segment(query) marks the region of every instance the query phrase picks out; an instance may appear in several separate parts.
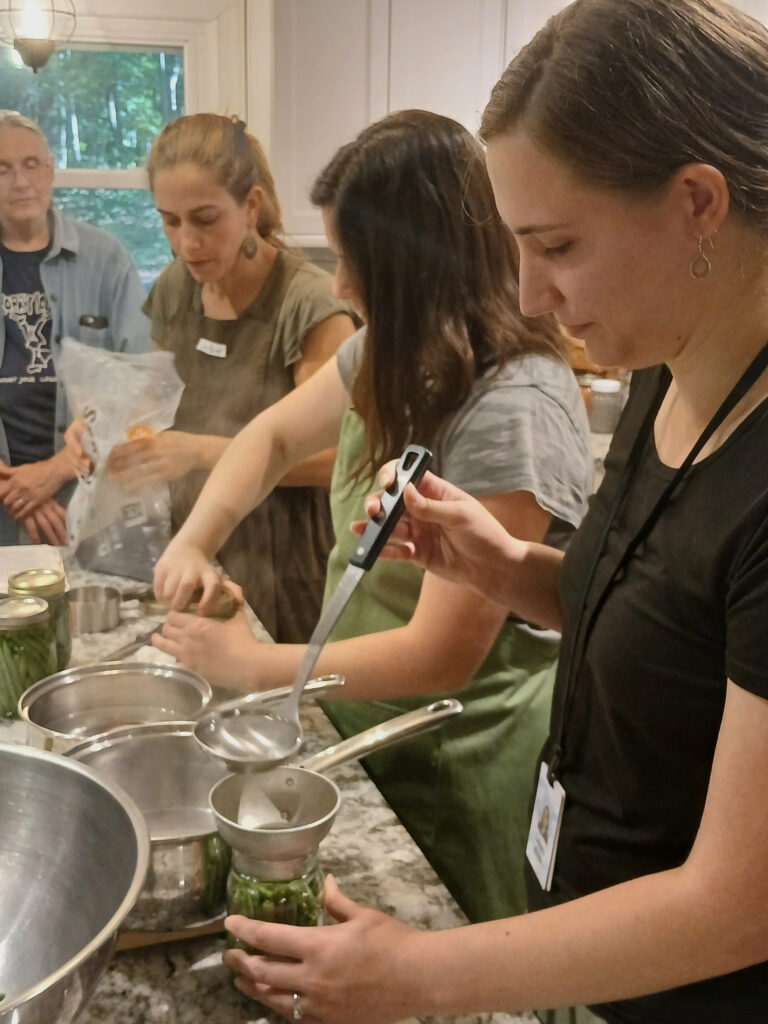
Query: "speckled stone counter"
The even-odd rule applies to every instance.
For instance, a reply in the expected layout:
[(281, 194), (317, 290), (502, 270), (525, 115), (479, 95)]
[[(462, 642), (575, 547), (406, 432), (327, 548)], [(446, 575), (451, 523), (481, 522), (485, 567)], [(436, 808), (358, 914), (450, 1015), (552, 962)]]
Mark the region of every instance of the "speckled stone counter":
[[(392, 914), (407, 924), (432, 930), (458, 926), (466, 922), (454, 901), (358, 763), (354, 762), (328, 771), (342, 792), (343, 802), (332, 831), (319, 848), (323, 870), (333, 873), (346, 894), (356, 901)], [(281, 1019), (237, 991), (220, 958), (225, 945), (223, 934), (117, 952), (77, 1024), (274, 1024)], [(109, 633), (76, 638), (73, 644), (73, 665), (104, 660), (109, 653), (159, 625), (163, 619), (141, 615), (136, 600), (123, 603), (121, 624)], [(303, 714), (308, 753), (329, 745), (339, 737), (318, 706), (306, 700)], [(96, 581), (116, 586), (126, 595), (138, 593), (142, 585), (83, 572), (67, 561), (67, 572), (71, 586)], [(463, 1024), (521, 1024), (535, 1018), (495, 1014), (455, 1018)], [(0, 741), (24, 741), (24, 728), (20, 723), (0, 723)]]

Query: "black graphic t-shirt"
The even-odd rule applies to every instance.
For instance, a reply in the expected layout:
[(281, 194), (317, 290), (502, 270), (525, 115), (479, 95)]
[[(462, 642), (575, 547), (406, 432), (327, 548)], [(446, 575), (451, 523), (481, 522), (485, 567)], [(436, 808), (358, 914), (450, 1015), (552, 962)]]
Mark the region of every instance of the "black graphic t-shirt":
[(5, 346), (0, 373), (0, 414), (8, 442), (11, 466), (35, 462), (51, 457), (54, 452), (56, 377), (50, 345), (51, 323), (50, 309), (41, 283), (40, 264), (48, 248), (32, 252), (19, 252), (10, 250), (0, 243), (0, 257), (3, 267), (1, 302), (5, 328)]

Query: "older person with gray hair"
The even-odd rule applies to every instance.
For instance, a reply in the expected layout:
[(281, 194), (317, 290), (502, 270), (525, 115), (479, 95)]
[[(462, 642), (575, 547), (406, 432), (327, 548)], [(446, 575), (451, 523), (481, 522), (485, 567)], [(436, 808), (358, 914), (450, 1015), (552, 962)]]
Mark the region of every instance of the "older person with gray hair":
[(65, 335), (98, 348), (127, 352), (149, 351), (152, 346), (147, 322), (140, 310), (146, 295), (135, 267), (122, 245), (104, 231), (65, 216), (50, 205), (54, 174), (53, 157), (39, 125), (16, 111), (0, 110), (0, 377), (0, 546), (32, 540), (65, 543), (64, 508), (78, 471), (77, 460), (63, 444), (63, 433), (70, 420), (63, 389), (58, 386), (55, 365), (57, 348)]

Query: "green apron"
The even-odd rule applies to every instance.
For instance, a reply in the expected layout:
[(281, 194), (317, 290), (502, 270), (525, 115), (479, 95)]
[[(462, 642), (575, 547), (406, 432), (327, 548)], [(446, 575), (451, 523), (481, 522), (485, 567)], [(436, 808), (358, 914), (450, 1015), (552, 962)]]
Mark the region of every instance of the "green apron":
[[(435, 731), (371, 755), (365, 761), (367, 772), (471, 921), (491, 920), (523, 912), (526, 908), (523, 863), (537, 758), (547, 733), (557, 646), (550, 637), (538, 636), (508, 620), (476, 675), (457, 694), (440, 693), (438, 683), (433, 694), (393, 701), (324, 702), (326, 714), (344, 737), (443, 696), (457, 696), (464, 704), (463, 712)], [(362, 578), (331, 637), (332, 641), (400, 627), (409, 621), (418, 600), (423, 572), (412, 565), (380, 561)], [(330, 555), (326, 583), (326, 600), (346, 567), (354, 539), (347, 526), (361, 515), (363, 496), (371, 490), (370, 480), (350, 490), (345, 486), (360, 454), (363, 426), (357, 414), (349, 412), (342, 425), (331, 491), (331, 508), (337, 542)]]

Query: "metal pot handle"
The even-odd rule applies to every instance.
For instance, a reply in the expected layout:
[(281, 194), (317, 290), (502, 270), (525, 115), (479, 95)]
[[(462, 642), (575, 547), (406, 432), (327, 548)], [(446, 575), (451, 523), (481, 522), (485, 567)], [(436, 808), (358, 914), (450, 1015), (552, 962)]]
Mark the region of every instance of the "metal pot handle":
[(447, 719), (461, 712), (463, 707), (460, 701), (450, 698), (437, 701), (425, 707), (392, 718), (297, 762), (300, 767), (321, 772), (335, 766), (367, 755), (379, 749), (409, 737), (427, 732), (438, 727)]
[[(293, 686), (289, 685), (262, 691), (258, 691), (214, 705), (206, 709), (206, 713), (213, 711), (218, 713), (253, 704), (267, 704), (286, 699), (293, 691)], [(334, 690), (345, 685), (345, 677), (337, 674), (330, 674), (313, 678), (306, 685), (304, 692), (315, 697), (323, 695), (328, 691)]]

